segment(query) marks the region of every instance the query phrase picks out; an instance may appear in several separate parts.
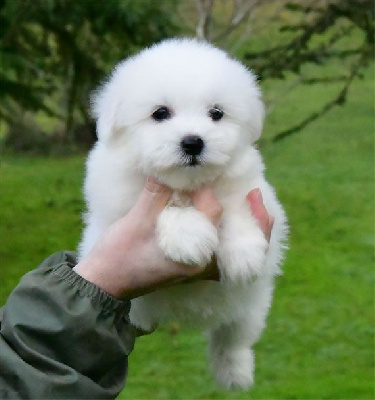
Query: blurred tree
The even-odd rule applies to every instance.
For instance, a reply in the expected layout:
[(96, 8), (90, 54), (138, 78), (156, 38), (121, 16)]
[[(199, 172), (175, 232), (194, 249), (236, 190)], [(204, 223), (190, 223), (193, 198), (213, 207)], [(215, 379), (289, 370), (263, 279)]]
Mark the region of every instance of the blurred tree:
[[(277, 37), (280, 43), (274, 43), (264, 42), (265, 46), (252, 52), (246, 51), (242, 59), (255, 71), (261, 80), (272, 79), (283, 79), (291, 73), (297, 75), (297, 81), (292, 87), (302, 84), (331, 83), (343, 82), (342, 86), (336, 96), (319, 110), (306, 117), (303, 121), (275, 135), (274, 140), (278, 141), (299, 131), (308, 124), (325, 114), (335, 106), (344, 104), (351, 84), (355, 78), (360, 77), (363, 70), (373, 59), (374, 53), (374, 5), (373, 0), (282, 0), (277, 2), (279, 7), (272, 17), (272, 21), (266, 21), (265, 25), (268, 29), (271, 25), (279, 24), (279, 33)], [(196, 28), (196, 37), (209, 40), (222, 46), (229, 47), (230, 34), (243, 25), (247, 25), (243, 31), (248, 37), (253, 19), (263, 19), (262, 8), (266, 3), (258, 0), (233, 0), (223, 2), (219, 0), (197, 0), (198, 18)], [(347, 73), (340, 76), (324, 77), (315, 76), (306, 78), (301, 73), (302, 68), (307, 64), (326, 65), (332, 60), (338, 60), (347, 65)], [(349, 49), (342, 45), (342, 40), (356, 30), (362, 38), (361, 43), (356, 47)], [(292, 13), (289, 24), (281, 24), (279, 15), (286, 12)], [(239, 33), (231, 43), (232, 50), (238, 48), (238, 42), (244, 38)], [(222, 13), (217, 11), (224, 6), (227, 8)]]
[[(318, 110), (290, 128), (275, 135), (275, 140), (279, 140), (299, 131), (308, 124), (326, 113), (335, 106), (344, 103), (350, 86), (354, 79), (360, 76), (365, 66), (373, 59), (374, 47), (374, 8), (371, 0), (172, 0), (165, 1), (147, 0), (81, 0), (0, 0), (0, 51), (2, 68), (0, 72), (1, 97), (0, 116), (20, 136), (27, 126), (30, 132), (38, 132), (37, 124), (30, 124), (30, 114), (24, 122), (25, 110), (41, 112), (65, 123), (60, 135), (64, 142), (74, 142), (89, 131), (94, 135), (94, 128), (88, 113), (88, 100), (91, 91), (119, 60), (156, 41), (181, 33), (211, 41), (243, 59), (263, 80), (295, 77), (291, 88), (301, 85), (342, 82), (342, 87), (334, 98)], [(325, 65), (332, 61), (341, 60), (347, 71), (331, 77), (310, 76), (300, 72), (308, 65)], [(356, 48), (348, 48), (342, 41), (353, 33), (362, 39)], [(271, 32), (272, 40), (263, 40), (262, 32)], [(265, 16), (268, 7), (272, 10), (272, 15)]]
[[(257, 8), (257, 7), (261, 5), (261, 0), (231, 0), (223, 2), (224, 1), (210, 0), (197, 0), (198, 21), (195, 29), (197, 38), (207, 40), (216, 43), (225, 41), (233, 31), (237, 30), (241, 25), (249, 21)], [(219, 5), (220, 8), (226, 7), (221, 13), (215, 12)]]
[[(262, 51), (245, 54), (245, 60), (250, 63), (257, 71), (261, 79), (273, 78), (284, 79), (289, 72), (299, 75), (298, 83), (309, 85), (319, 83), (331, 83), (342, 82), (343, 84), (336, 96), (317, 111), (308, 116), (301, 122), (275, 135), (274, 142), (283, 139), (301, 130), (307, 125), (325, 114), (335, 106), (344, 104), (350, 87), (354, 79), (362, 76), (362, 71), (373, 61), (374, 53), (374, 4), (372, 0), (327, 0), (322, 2), (316, 1), (308, 5), (289, 2), (285, 7), (290, 10), (301, 15), (310, 15), (309, 20), (302, 23), (288, 25), (281, 27), (281, 31), (288, 31), (293, 34), (287, 42)], [(324, 65), (332, 60), (339, 60), (347, 65), (347, 73), (341, 76), (324, 77), (314, 76), (306, 78), (300, 75), (302, 67), (307, 64)], [(343, 47), (341, 41), (356, 29), (361, 32), (362, 40), (358, 46), (351, 48)]]
[(81, 120), (86, 126), (90, 125), (87, 105), (90, 92), (100, 81), (110, 68), (122, 58), (151, 43), (174, 34), (178, 30), (169, 15), (178, 2), (173, 0), (166, 3), (150, 0), (108, 0), (104, 1), (88, 0), (83, 1), (63, 0), (0, 0), (1, 51), (2, 67), (0, 79), (2, 101), (0, 105), (0, 116), (10, 124), (16, 123), (21, 110), (41, 111), (64, 120), (65, 128), (62, 133), (64, 142), (74, 141), (74, 123)]

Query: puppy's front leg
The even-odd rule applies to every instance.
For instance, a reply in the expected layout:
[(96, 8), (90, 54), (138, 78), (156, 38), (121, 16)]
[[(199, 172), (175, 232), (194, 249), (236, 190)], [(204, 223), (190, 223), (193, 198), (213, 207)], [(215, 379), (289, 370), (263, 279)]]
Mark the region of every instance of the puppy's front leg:
[(220, 244), (217, 255), (220, 274), (224, 281), (236, 283), (250, 281), (260, 275), (266, 260), (266, 254), (269, 246), (267, 241), (253, 216), (249, 214), (248, 210), (243, 210), (239, 209), (235, 211), (228, 211), (223, 214), (219, 235)]
[(179, 207), (171, 206), (164, 209), (158, 218), (157, 229), (159, 244), (167, 257), (177, 262), (204, 266), (209, 263), (213, 254), (217, 250), (218, 244), (218, 240), (217, 229), (204, 214), (192, 207)]

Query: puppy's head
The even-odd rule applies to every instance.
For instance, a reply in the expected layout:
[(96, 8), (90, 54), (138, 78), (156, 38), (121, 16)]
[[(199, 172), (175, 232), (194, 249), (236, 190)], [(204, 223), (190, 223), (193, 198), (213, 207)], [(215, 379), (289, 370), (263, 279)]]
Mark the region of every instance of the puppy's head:
[(166, 41), (149, 48), (119, 64), (115, 69), (109, 79), (95, 95), (93, 105), (94, 113), (96, 117), (99, 141), (108, 146), (113, 146), (124, 151), (124, 158), (131, 157), (135, 166), (146, 175), (152, 175), (174, 188), (191, 189), (220, 176), (244, 148), (258, 139), (261, 133), (264, 112), (260, 94), (254, 75), (241, 64), (230, 58), (222, 51), (207, 44), (193, 40), (176, 40)]

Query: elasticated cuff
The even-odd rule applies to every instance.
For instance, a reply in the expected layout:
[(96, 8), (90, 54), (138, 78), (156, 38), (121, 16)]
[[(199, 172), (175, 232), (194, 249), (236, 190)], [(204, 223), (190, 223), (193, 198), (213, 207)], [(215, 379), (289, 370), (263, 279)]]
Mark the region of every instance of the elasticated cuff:
[(76, 265), (68, 261), (66, 261), (53, 267), (52, 272), (63, 280), (69, 283), (70, 286), (76, 288), (80, 296), (90, 298), (94, 306), (100, 306), (105, 312), (114, 312), (124, 314), (128, 314), (130, 310), (130, 301), (123, 301), (114, 297), (97, 286), (93, 282), (88, 281), (71, 269)]

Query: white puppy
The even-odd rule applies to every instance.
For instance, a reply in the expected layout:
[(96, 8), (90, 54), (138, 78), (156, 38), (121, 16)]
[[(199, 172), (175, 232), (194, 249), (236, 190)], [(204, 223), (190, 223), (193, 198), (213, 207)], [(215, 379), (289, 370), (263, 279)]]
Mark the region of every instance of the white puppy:
[[(80, 257), (87, 255), (100, 234), (111, 224), (129, 211), (140, 194), (147, 176), (152, 175), (175, 190), (172, 200), (159, 217), (157, 229), (160, 247), (174, 261), (205, 266), (216, 254), (222, 282), (203, 281), (161, 290), (133, 300), (130, 313), (132, 323), (146, 330), (158, 323), (176, 319), (209, 329), (209, 348), (211, 364), (218, 380), (227, 387), (247, 388), (253, 381), (253, 355), (251, 346), (258, 338), (263, 328), (272, 297), (274, 276), (278, 274), (287, 230), (285, 214), (271, 187), (263, 176), (264, 167), (260, 154), (252, 145), (261, 135), (264, 109), (254, 75), (240, 63), (232, 59), (222, 51), (206, 43), (185, 39), (163, 41), (120, 63), (107, 81), (96, 94), (94, 105), (99, 140), (88, 157), (85, 189), (88, 211), (86, 220), (87, 224), (80, 247)], [(217, 230), (206, 217), (192, 206), (184, 194), (205, 184), (211, 185), (224, 209), (221, 224)], [(252, 188), (260, 188), (268, 211), (275, 219), (271, 240), (269, 245), (244, 199)]]

